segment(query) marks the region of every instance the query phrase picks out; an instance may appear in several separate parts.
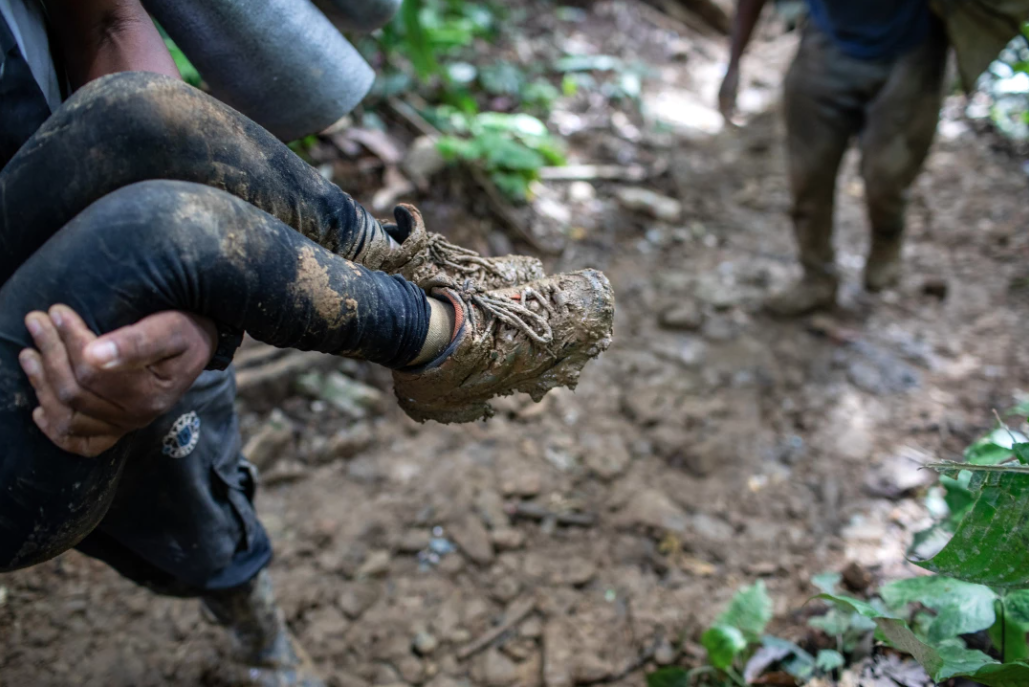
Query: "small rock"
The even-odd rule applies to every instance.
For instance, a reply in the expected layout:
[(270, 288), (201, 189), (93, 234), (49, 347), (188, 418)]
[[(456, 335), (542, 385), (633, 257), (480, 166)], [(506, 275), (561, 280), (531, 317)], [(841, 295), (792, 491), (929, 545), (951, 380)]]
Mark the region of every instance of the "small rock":
[(655, 651), (654, 655), (654, 659), (657, 664), (661, 666), (669, 665), (674, 662), (678, 654), (667, 639), (662, 639)]
[(423, 631), (416, 634), (412, 641), (412, 647), (416, 653), (422, 656), (427, 656), (432, 654), (438, 647), (438, 641), (435, 636), (428, 632)]
[(514, 638), (503, 643), (500, 648), (503, 653), (518, 662), (522, 662), (532, 656), (536, 649), (535, 642), (532, 640), (524, 638)]
[(946, 297), (948, 292), (948, 284), (945, 279), (938, 277), (929, 277), (922, 283), (922, 293), (927, 296), (933, 297), (943, 301)]
[(370, 446), (375, 439), (370, 424), (366, 422), (360, 422), (352, 427), (338, 431), (327, 442), (319, 457), (320, 461), (324, 463), (331, 462), (335, 460), (346, 460), (352, 458)]
[(584, 203), (596, 198), (596, 191), (593, 185), (585, 181), (575, 181), (570, 184), (568, 190), (568, 197), (571, 202)]
[(584, 456), (584, 461), (587, 467), (598, 477), (603, 480), (612, 480), (623, 473), (631, 461), (631, 456), (623, 438), (620, 434), (615, 433), (605, 434), (585, 433), (579, 437)]
[(573, 687), (575, 680), (574, 668), (575, 652), (568, 629), (560, 621), (550, 620), (544, 628), (543, 641), (543, 682), (546, 687)]
[(663, 328), (673, 330), (694, 331), (699, 329), (704, 323), (704, 313), (695, 301), (685, 301), (674, 305), (662, 311), (659, 317), (659, 323)]
[(416, 529), (411, 529), (403, 533), (395, 545), (398, 552), (408, 554), (416, 554), (428, 548), (432, 540), (432, 536), (430, 530)]
[(502, 498), (497, 492), (490, 490), (483, 490), (478, 493), (475, 503), (480, 516), (488, 527), (493, 530), (497, 530), (506, 528), (510, 525), (509, 518), (504, 507), (504, 503)]
[(501, 487), (502, 493), (506, 496), (517, 496), (529, 498), (536, 496), (541, 492), (543, 481), (542, 476), (539, 472), (523, 470), (518, 471), (505, 474)]
[(641, 187), (622, 187), (615, 190), (615, 195), (620, 204), (628, 210), (645, 213), (659, 220), (667, 222), (677, 222), (682, 216), (682, 204), (676, 200)]
[(380, 576), (385, 574), (389, 571), (391, 563), (391, 557), (389, 551), (383, 550), (371, 551), (365, 560), (361, 565), (356, 572), (356, 576), (360, 578)]
[(507, 551), (521, 549), (525, 542), (525, 536), (523, 532), (514, 528), (503, 528), (492, 531), (490, 536), (494, 546), (500, 551)]
[(385, 397), (380, 390), (353, 379), (337, 371), (331, 371), (327, 373), (313, 372), (306, 373), (297, 378), (296, 383), (298, 390), (305, 395), (324, 401), (342, 413), (354, 419), (363, 419), (369, 412), (383, 408)]
[(485, 565), (493, 561), (494, 555), (493, 546), (489, 534), (478, 517), (468, 514), (448, 530), (451, 537), (460, 549), (473, 561), (481, 565)]
[(429, 179), (445, 168), (446, 162), (433, 139), (427, 136), (421, 136), (412, 143), (403, 160), (401, 166), (406, 175), (417, 185), (421, 188), (427, 186)]
[(716, 542), (726, 542), (731, 540), (735, 534), (735, 529), (727, 522), (721, 519), (705, 513), (698, 513), (693, 515), (690, 521), (690, 525), (694, 533), (701, 538)]
[(280, 409), (275, 409), (257, 432), (247, 442), (242, 451), (245, 458), (260, 470), (265, 470), (286, 453), (288, 447), (293, 441), (293, 427), (288, 417)]
[(543, 626), (539, 618), (535, 616), (531, 616), (522, 623), (519, 628), (519, 636), (530, 639), (537, 639), (542, 636)]
[(873, 577), (870, 572), (855, 561), (851, 561), (842, 572), (842, 580), (845, 586), (851, 591), (857, 593), (864, 593), (870, 588), (873, 582)]
[(395, 666), (400, 675), (406, 683), (415, 685), (420, 684), (425, 680), (425, 672), (423, 663), (417, 658), (413, 656), (405, 656), (396, 661)]
[(655, 489), (645, 489), (634, 496), (615, 518), (614, 522), (618, 526), (626, 528), (641, 528), (682, 533), (686, 531), (688, 523), (688, 519), (684, 511), (662, 492)]
[(513, 576), (504, 576), (495, 583), (492, 589), (492, 594), (498, 601), (506, 603), (511, 601), (518, 596), (522, 587), (521, 583)]
[(482, 682), (486, 687), (511, 687), (519, 680), (519, 671), (517, 665), (496, 648), (491, 648), (485, 652), (481, 660)]

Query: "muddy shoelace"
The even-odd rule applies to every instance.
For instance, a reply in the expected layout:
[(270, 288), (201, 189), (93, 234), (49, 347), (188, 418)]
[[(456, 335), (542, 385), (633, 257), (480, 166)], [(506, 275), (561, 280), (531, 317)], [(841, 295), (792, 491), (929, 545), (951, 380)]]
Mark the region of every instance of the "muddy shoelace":
[(432, 261), (439, 265), (448, 267), (463, 274), (470, 275), (474, 274), (481, 269), (499, 278), (504, 276), (500, 269), (488, 259), (483, 257), (474, 251), (451, 243), (439, 234), (431, 234), (427, 246)]
[(524, 287), (517, 297), (500, 298), (480, 291), (475, 287), (467, 283), (461, 295), (484, 312), (492, 315), (494, 319), (489, 325), (487, 333), (491, 332), (499, 321), (523, 333), (533, 341), (544, 346), (553, 342), (553, 330), (547, 318), (529, 308), (528, 303), (534, 300), (548, 313), (553, 314), (555, 309), (548, 301), (547, 295), (530, 287)]

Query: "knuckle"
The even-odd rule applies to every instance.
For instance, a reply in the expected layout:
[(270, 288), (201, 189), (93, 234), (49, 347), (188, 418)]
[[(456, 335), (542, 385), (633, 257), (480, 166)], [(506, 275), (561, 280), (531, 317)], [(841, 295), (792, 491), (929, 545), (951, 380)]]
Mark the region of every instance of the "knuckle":
[(78, 386), (68, 382), (64, 382), (57, 385), (55, 389), (55, 393), (56, 397), (60, 403), (66, 406), (71, 406), (81, 400), (81, 393)]

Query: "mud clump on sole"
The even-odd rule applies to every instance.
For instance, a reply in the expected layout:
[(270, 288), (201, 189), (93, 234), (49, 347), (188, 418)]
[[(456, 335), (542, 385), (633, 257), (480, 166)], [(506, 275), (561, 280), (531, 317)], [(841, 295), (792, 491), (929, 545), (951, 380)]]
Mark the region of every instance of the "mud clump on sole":
[(520, 391), (539, 401), (552, 388), (562, 386), (574, 389), (585, 364), (608, 348), (611, 344), (615, 301), (612, 287), (606, 277), (597, 270), (561, 274), (514, 287), (483, 292), (445, 288), (437, 289), (433, 295), (449, 298), (464, 321), (448, 355), (421, 368), (394, 371), (394, 387), (400, 406), (416, 421), (434, 420), (443, 423), (476, 421), (493, 415), (488, 400)]

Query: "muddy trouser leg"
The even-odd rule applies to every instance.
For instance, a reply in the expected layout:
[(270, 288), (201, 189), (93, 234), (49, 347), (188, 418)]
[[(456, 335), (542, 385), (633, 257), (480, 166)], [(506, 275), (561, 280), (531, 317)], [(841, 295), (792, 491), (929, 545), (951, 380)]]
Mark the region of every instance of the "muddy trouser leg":
[(860, 139), (862, 152), (861, 171), (865, 183), (866, 199), (872, 232), (872, 252), (898, 250), (904, 227), (904, 214), (910, 187), (921, 169), (935, 135), (943, 93), (948, 42), (942, 25), (935, 24), (930, 34), (920, 46), (894, 61), (887, 80), (866, 110), (867, 123)]
[(28, 259), (0, 289), (0, 435), (6, 440), (0, 451), (0, 571), (28, 566), (52, 557), (74, 545), (95, 527), (112, 503), (127, 457), (132, 455), (135, 433), (93, 460), (62, 452), (34, 427), (30, 416), (36, 400), (17, 362), (18, 352), (32, 344), (23, 325), (24, 314), (62, 301), (78, 312), (94, 332), (107, 332), (162, 310), (183, 310), (203, 315), (275, 346), (324, 351), (401, 369), (416, 357), (428, 330), (429, 306), (424, 292), (410, 282), (353, 264), (320, 247), (271, 216), (229, 194), (202, 185), (155, 180), (120, 189), (89, 206)]
[(190, 181), (221, 189), (258, 207), (338, 255), (376, 267), (365, 246), (384, 243), (384, 231), (368, 212), (259, 125), (227, 106), (180, 81), (155, 74), (132, 72), (107, 76), (85, 85), (60, 107), (0, 171), (0, 285), (52, 235), (93, 202), (128, 184), (155, 179)]
[(832, 237), (836, 179), (841, 160), (850, 140), (861, 129), (863, 106), (883, 78), (885, 69), (881, 63), (855, 60), (842, 53), (829, 38), (809, 23), (805, 28), (800, 47), (786, 77), (784, 99), (789, 175), (793, 199), (792, 216), (799, 256), (807, 278), (836, 280)]

